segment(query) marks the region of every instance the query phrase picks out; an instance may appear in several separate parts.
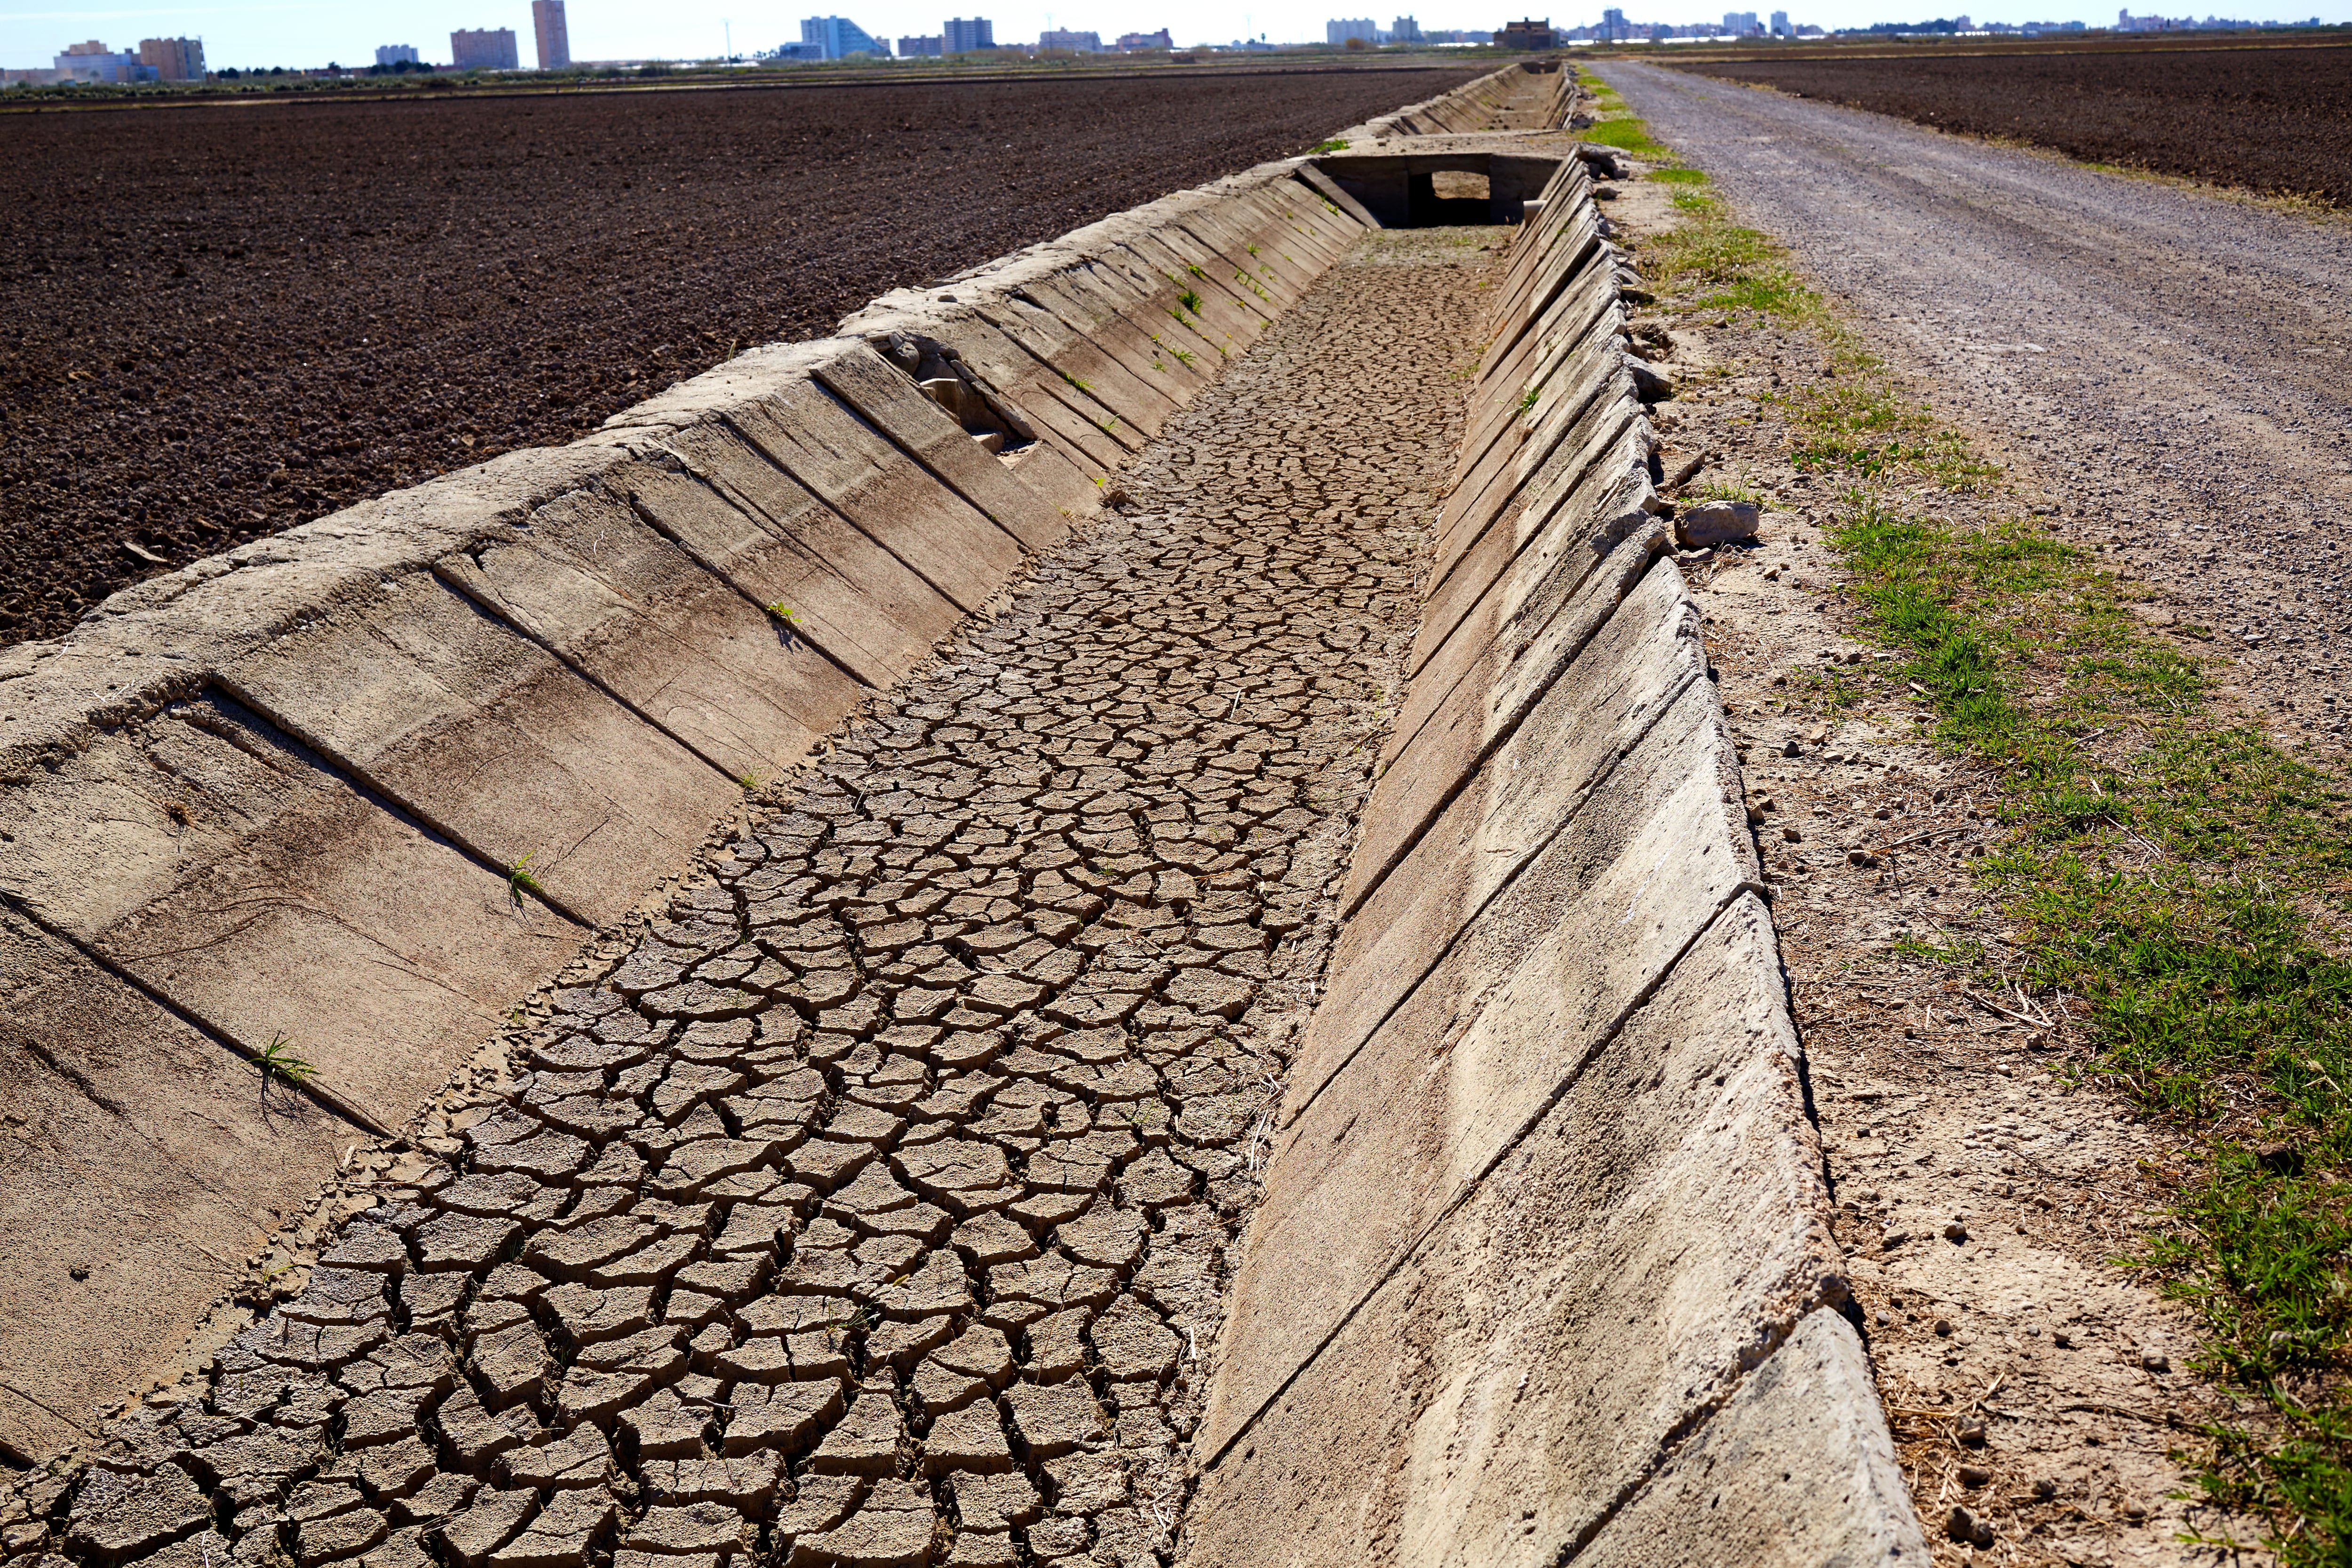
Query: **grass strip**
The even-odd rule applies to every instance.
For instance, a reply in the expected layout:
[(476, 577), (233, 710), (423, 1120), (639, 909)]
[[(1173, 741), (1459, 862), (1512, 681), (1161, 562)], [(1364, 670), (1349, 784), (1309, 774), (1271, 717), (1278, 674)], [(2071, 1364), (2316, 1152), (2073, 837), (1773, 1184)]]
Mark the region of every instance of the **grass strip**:
[[(1618, 95), (1595, 80), (1601, 102), (1592, 138), (1657, 163), (1684, 223), (1640, 246), (1648, 284), (1662, 300), (1812, 337), (1831, 374), (1769, 395), (1793, 432), (1795, 465), (1843, 486), (1826, 537), (1849, 571), (1861, 627), (1898, 655), (1883, 690), (1907, 696), (1938, 746), (1997, 779), (2007, 843), (1970, 868), (1979, 887), (2010, 914), (2033, 989), (2071, 1012), (2092, 1045), (2083, 1073), (2194, 1136), (2200, 1162), (2174, 1200), (2179, 1225), (2120, 1264), (2147, 1271), (2203, 1317), (2202, 1371), (2267, 1408), (2267, 1420), (2211, 1428), (2199, 1479), (2210, 1500), (2268, 1522), (2267, 1547), (2290, 1565), (2352, 1563), (2352, 1401), (2344, 1374), (2352, 1331), (2352, 964), (2342, 956), (2352, 895), (2352, 813), (2339, 775), (2288, 751), (2214, 700), (2212, 662), (2158, 639), (2132, 612), (2126, 586), (2000, 495), (1995, 470), (1910, 397), (1800, 276), (1772, 237), (1734, 223), (1701, 173), (1655, 142)], [(1918, 954), (1996, 984), (1976, 952), (1921, 949)]]

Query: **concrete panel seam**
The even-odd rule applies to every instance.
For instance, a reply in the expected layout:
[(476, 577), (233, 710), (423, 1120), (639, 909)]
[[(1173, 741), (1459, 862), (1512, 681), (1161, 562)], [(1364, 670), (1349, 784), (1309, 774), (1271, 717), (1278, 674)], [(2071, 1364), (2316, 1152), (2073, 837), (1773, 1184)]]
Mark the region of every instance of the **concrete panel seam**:
[(814, 387), (877, 438), (900, 453), (940, 486), (961, 499), (1025, 554), (1032, 553), (1028, 545), (990, 510), (984, 500), (969, 492), (919, 452), (882, 428), (832, 386), (820, 369), (810, 377)]
[(799, 487), (805, 490), (824, 509), (901, 565), (943, 600), (968, 614), (978, 606), (964, 605), (952, 591), (834, 503), (811, 480), (797, 473), (759, 440), (752, 431), (731, 417), (721, 415), (722, 422), (741, 442)]
[[(47, 920), (13, 891), (0, 888), (0, 903), (27, 924), (74, 952), (89, 964), (121, 983), (218, 1047), (259, 1068), (263, 1055), (204, 1016), (178, 1002), (83, 939)], [(314, 1077), (296, 1087), (296, 1091), (335, 1117), (378, 1138), (399, 1142), (400, 1135), (372, 1113), (331, 1089)], [(118, 1115), (121, 1110), (85, 1088), (86, 1097)]]
[[(1651, 715), (1586, 785), (1551, 830), (1534, 841), (1476, 905), (1459, 915), (1454, 932), (1401, 991), (1393, 1003), (1366, 1026), (1361, 1040), (1328, 1069), (1314, 1090), (1280, 1119), (1283, 1127), (1295, 1123), (1344, 1072), (1392, 1016), (1410, 1002), (1423, 981), (1437, 971), (1475, 924), (1479, 916), (1512, 889), (1519, 875), (1575, 824), (1582, 806), (1602, 791), (1625, 762), (1699, 679), (1694, 674), (1664, 689)], [(1432, 812), (1420, 833), (1391, 860), (1391, 869), (1403, 864), (1432, 826), (1443, 818), (1445, 805)], [(1475, 780), (1480, 769), (1473, 767), (1448, 804)], [(1377, 880), (1355, 905), (1359, 910), (1379, 890)]]
[(1832, 1300), (1826, 1290), (1783, 1326), (1773, 1325), (1762, 1353), (1714, 1392), (1713, 1396), (1696, 1405), (1658, 1440), (1648, 1466), (1640, 1476), (1624, 1486), (1573, 1541), (1564, 1543), (1553, 1560), (1552, 1568), (1565, 1568), (1635, 1502), (1650, 1486), (1756, 1376), (1767, 1362), (1790, 1342), (1807, 1319), (1819, 1311), (1842, 1312), (1843, 1299)]
[[(1601, 616), (1572, 647), (1556, 651), (1557, 662), (1552, 678), (1531, 683), (1523, 698), (1490, 735), (1447, 790), (1427, 808), (1419, 826), (1405, 837), (1342, 910), (1344, 916), (1352, 917), (1412, 851), (1430, 824), (1436, 821), (1475, 778), (1497, 749), (1508, 741), (1555, 680), (1607, 625), (1610, 616)], [(1645, 574), (1630, 574), (1612, 606), (1621, 604)], [(1654, 547), (1645, 553), (1654, 561), (1658, 553)]]
[[(629, 497), (630, 509), (646, 527), (667, 541), (748, 603), (766, 614), (769, 606), (733, 578), (732, 574), (710, 563), (688, 542), (653, 513), (636, 496)], [(863, 687), (873, 689), (874, 682), (846, 663), (806, 630), (794, 626), (789, 628), (790, 639), (804, 644), (846, 678)], [(689, 471), (692, 477), (724, 500), (728, 494), (705, 476)], [(820, 557), (819, 563), (845, 584), (849, 581)]]
[[(1744, 879), (1727, 889), (1708, 916), (1604, 1027), (1597, 1031), (1587, 1049), (1479, 1169), (1465, 1181), (1419, 1232), (1397, 1251), (1302, 1360), (1203, 1463), (1202, 1469), (1213, 1468), (1253, 1431), (1262, 1415), (1312, 1367), (1380, 1289), (1420, 1256), (1450, 1218), (1475, 1195), (1487, 1176), (1537, 1128), (1589, 1067), (1622, 1031), (1628, 1022), (1672, 976), (1679, 963), (1740, 898), (1748, 894), (1769, 902), (1769, 891), (1763, 884)], [(1336, 1069), (1326, 1083), (1339, 1076)]]
[[(435, 578), (546, 654), (560, 666), (567, 669), (638, 721), (666, 737), (723, 778), (736, 777), (726, 766), (689, 741), (651, 716), (605, 680), (547, 638), (526, 626), (465, 574), (445, 569), (437, 561), (431, 569)], [(494, 858), (478, 856), (468, 847), (462, 847), (483, 865), (506, 876), (509, 868), (497, 864)], [(590, 930), (598, 923), (565, 910), (558, 910)], [(268, 711), (238, 693), (238, 700), (259, 711)], [(698, 568), (703, 563), (689, 555)], [(637, 515), (634, 505), (630, 514)], [(443, 832), (436, 825), (433, 831)]]

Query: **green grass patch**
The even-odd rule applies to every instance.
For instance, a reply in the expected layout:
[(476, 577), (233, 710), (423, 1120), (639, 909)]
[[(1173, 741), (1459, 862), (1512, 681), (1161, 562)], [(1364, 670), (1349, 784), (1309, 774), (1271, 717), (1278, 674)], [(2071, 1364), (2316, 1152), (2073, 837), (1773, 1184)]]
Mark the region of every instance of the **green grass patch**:
[[(1894, 653), (1878, 696), (1907, 700), (1940, 747), (1995, 779), (2005, 841), (1966, 872), (2011, 919), (2030, 988), (2050, 1007), (2067, 997), (2094, 1049), (2082, 1072), (2195, 1137), (2201, 1158), (2174, 1199), (2177, 1226), (2128, 1259), (2202, 1315), (2201, 1369), (2266, 1407), (2263, 1420), (2213, 1429), (2200, 1479), (2210, 1499), (2267, 1521), (2269, 1548), (2292, 1568), (2352, 1563), (2352, 816), (2344, 780), (2215, 702), (2210, 662), (2155, 637), (2131, 611), (2124, 584), (1993, 490), (1999, 473), (1905, 392), (1797, 275), (1770, 237), (1732, 224), (1705, 193), (1675, 234), (1645, 238), (1640, 252), (1658, 297), (1701, 310), (1749, 310), (1820, 345), (1820, 374), (1794, 379), (1767, 399), (1790, 427), (1798, 464), (1843, 487), (1827, 538), (1850, 571), (1861, 627)], [(2003, 980), (1971, 946), (1909, 940), (1896, 950), (1999, 986)], [(1612, 145), (1634, 147), (1647, 132), (1619, 119)], [(1816, 695), (1828, 703), (1863, 693), (1843, 686)]]

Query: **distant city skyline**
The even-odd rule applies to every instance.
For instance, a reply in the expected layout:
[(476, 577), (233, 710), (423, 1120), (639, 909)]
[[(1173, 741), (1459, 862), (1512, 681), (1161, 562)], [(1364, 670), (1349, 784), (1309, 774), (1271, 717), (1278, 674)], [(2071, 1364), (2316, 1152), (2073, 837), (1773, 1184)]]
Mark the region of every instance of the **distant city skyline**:
[[(45, 67), (68, 46), (92, 39), (135, 53), (142, 37), (201, 38), (209, 68), (369, 66), (379, 46), (414, 42), (426, 62), (446, 64), (449, 35), (459, 30), (511, 28), (530, 65), (536, 34), (530, 0), (404, 0), (374, 5), (324, 7), (282, 0), (198, 0), (190, 4), (56, 4), (54, 0), (0, 0), (0, 67)], [(657, 8), (612, 0), (567, 0), (568, 50), (574, 60), (715, 58), (730, 46), (743, 58), (799, 41), (801, 12), (741, 5), (734, 0), (677, 0)], [(1167, 27), (1177, 47), (1265, 37), (1274, 43), (1323, 41), (1336, 10), (1249, 0), (1213, 0), (1180, 8), (1147, 0), (1055, 0), (1052, 5), (1024, 4), (987, 8), (999, 44), (1034, 43), (1046, 29), (1097, 33), (1104, 39)], [(1562, 29), (1597, 28), (1605, 7), (1597, 4), (1569, 8), (1495, 10), (1416, 7), (1419, 25), (1427, 30), (1491, 29), (1529, 12)], [(841, 5), (835, 7), (877, 38), (939, 35), (951, 9), (922, 0)], [(1790, 13), (1797, 22), (1832, 29), (1929, 18), (1957, 10), (1891, 5), (1885, 0), (1830, 0)], [(2116, 26), (2113, 7), (2053, 6), (2043, 0), (1967, 7), (1977, 24), (2074, 19), (2099, 28)], [(2352, 0), (2220, 7), (2201, 2), (2194, 11), (2255, 21), (2315, 15), (2326, 23), (2352, 22)], [(1622, 6), (1633, 20), (1690, 26), (1720, 20), (1719, 4)]]

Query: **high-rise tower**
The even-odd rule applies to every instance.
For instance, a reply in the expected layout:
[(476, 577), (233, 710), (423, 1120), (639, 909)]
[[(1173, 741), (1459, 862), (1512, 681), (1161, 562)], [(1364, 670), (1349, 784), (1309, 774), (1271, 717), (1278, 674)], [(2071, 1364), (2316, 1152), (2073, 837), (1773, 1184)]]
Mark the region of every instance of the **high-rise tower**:
[(532, 0), (532, 11), (536, 38), (539, 69), (551, 70), (567, 68), (572, 62), (569, 45), (564, 0)]

